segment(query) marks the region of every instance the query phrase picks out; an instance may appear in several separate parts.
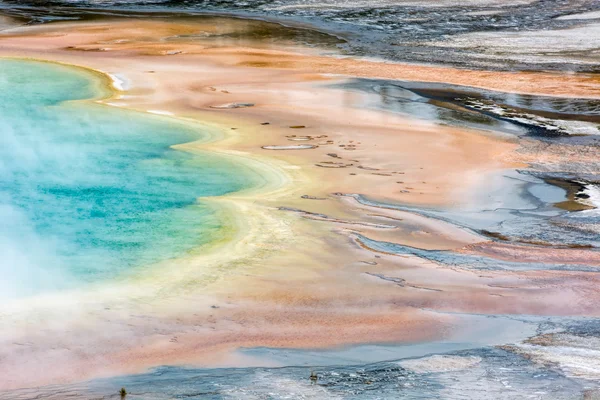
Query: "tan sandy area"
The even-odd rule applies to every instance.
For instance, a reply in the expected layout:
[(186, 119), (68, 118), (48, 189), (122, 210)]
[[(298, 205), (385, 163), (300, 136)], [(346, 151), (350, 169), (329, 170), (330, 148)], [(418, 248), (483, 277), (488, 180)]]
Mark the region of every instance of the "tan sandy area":
[[(459, 313), (598, 315), (594, 304), (598, 275), (540, 271), (518, 273), (469, 271), (442, 266), (413, 257), (376, 253), (361, 246), (355, 235), (427, 249), (459, 250), (511, 259), (510, 251), (474, 233), (446, 223), (405, 212), (366, 206), (334, 193), (361, 193), (383, 201), (424, 206), (450, 206), (467, 201), (472, 192), (483, 185), (489, 173), (523, 166), (516, 139), (442, 125), (364, 108), (365, 95), (329, 86), (350, 76), (443, 82), (525, 93), (573, 96), (598, 96), (599, 81), (593, 76), (470, 71), (321, 56), (317, 50), (293, 42), (277, 43), (251, 38), (256, 26), (238, 20), (217, 26), (192, 20), (171, 22), (127, 19), (53, 24), (11, 30), (0, 35), (0, 56), (39, 59), (91, 68), (123, 80), (124, 87), (102, 102), (108, 105), (169, 115), (201, 123), (219, 133), (211, 142), (178, 145), (183, 151), (210, 150), (243, 162), (264, 176), (264, 184), (252, 190), (208, 200), (221, 210), (232, 235), (229, 240), (210, 246), (202, 255), (185, 257), (154, 268), (151, 274), (105, 287), (4, 305), (0, 333), (2, 389), (81, 380), (92, 377), (139, 371), (162, 364), (245, 365), (252, 361), (233, 357), (233, 349), (253, 346), (319, 348), (371, 342), (414, 342), (456, 337), (464, 327)], [(262, 147), (308, 145), (316, 148), (297, 150), (274, 150)], [(253, 107), (229, 107), (250, 102)], [(233, 37), (222, 33), (243, 33)]]

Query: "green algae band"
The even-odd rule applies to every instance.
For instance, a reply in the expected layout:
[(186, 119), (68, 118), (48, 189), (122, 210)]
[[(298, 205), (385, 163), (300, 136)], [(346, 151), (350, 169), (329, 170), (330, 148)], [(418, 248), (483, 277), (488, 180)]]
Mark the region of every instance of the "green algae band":
[(87, 70), (40, 62), (0, 59), (0, 222), (0, 275), (0, 298), (35, 294), (51, 290), (58, 290), (122, 276), (151, 264), (182, 255), (222, 236), (223, 230), (214, 210), (202, 203), (201, 197), (217, 196), (243, 189), (251, 185), (252, 180), (242, 167), (227, 159), (205, 152), (192, 153), (175, 150), (170, 146), (202, 139), (202, 127), (167, 118), (110, 107), (86, 100), (101, 97), (105, 94), (101, 79)]

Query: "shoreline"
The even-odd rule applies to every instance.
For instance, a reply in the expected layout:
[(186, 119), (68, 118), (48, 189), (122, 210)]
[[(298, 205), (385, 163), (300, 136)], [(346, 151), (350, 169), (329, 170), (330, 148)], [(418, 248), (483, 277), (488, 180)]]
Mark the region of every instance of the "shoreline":
[[(345, 54), (334, 48), (329, 49), (331, 54), (311, 54), (311, 48), (292, 41), (280, 47), (279, 54), (285, 61), (271, 65), (259, 61), (259, 68), (288, 69), (287, 64), (294, 64), (293, 69), (311, 74), (319, 74), (344, 77), (362, 77), (372, 79), (402, 80), (426, 83), (442, 83), (493, 91), (538, 96), (559, 96), (570, 98), (600, 99), (597, 88), (599, 84), (595, 74), (590, 72), (567, 73), (542, 70), (536, 71), (472, 69), (458, 66), (447, 66), (434, 63), (425, 63), (389, 60), (384, 58)], [(73, 11), (105, 12), (125, 10), (125, 14), (105, 15), (98, 22), (116, 23), (126, 21), (145, 21), (135, 16), (152, 15), (175, 15), (175, 21), (199, 18), (218, 18), (243, 22), (253, 22), (276, 26), (283, 29), (296, 29), (328, 36), (332, 38), (345, 40), (344, 36), (335, 31), (326, 30), (291, 18), (292, 23), (287, 24), (277, 17), (257, 16), (241, 13), (185, 11), (170, 10), (146, 11), (142, 13), (117, 7), (113, 9), (73, 8)], [(94, 24), (95, 20), (70, 21), (56, 20), (48, 24), (24, 26), (14, 26), (17, 30), (14, 36), (18, 36), (21, 30), (31, 32), (39, 31), (43, 32), (48, 28), (61, 25)], [(3, 32), (2, 36), (12, 37), (12, 31)], [(232, 46), (232, 51), (242, 51), (245, 49)], [(152, 22), (163, 23), (166, 21), (158, 19)], [(263, 56), (258, 52), (254, 52), (257, 57)], [(70, 50), (78, 50), (76, 45)], [(305, 57), (308, 53), (313, 57)]]
[[(350, 238), (355, 231), (381, 241), (392, 240), (427, 249), (456, 249), (482, 242), (482, 238), (439, 222), (400, 212), (344, 202), (331, 193), (366, 193), (382, 201), (425, 205), (446, 205), (465, 200), (492, 172), (525, 164), (514, 154), (518, 148), (517, 139), (486, 136), (473, 129), (442, 126), (382, 112), (350, 107), (365, 100), (359, 95), (326, 88), (321, 83), (341, 80), (323, 73), (328, 68), (344, 70), (340, 60), (251, 47), (203, 47), (196, 43), (173, 46), (186, 49), (180, 54), (169, 55), (161, 43), (136, 42), (116, 51), (74, 51), (66, 45), (85, 48), (96, 35), (116, 36), (95, 23), (53, 23), (49, 30), (66, 29), (63, 37), (43, 33), (0, 38), (0, 56), (18, 53), (38, 55), (100, 73), (108, 85), (111, 74), (123, 74), (131, 84), (123, 99), (116, 90), (111, 97), (92, 101), (146, 113), (170, 113), (159, 116), (211, 127), (224, 135), (207, 142), (195, 142), (174, 146), (181, 151), (207, 151), (234, 158), (268, 172), (260, 187), (213, 198), (237, 232), (230, 242), (218, 244), (202, 257), (189, 256), (152, 268), (152, 273), (125, 284), (126, 296), (114, 287), (82, 296), (107, 329), (116, 325), (128, 335), (94, 341), (95, 326), (73, 325), (89, 338), (68, 344), (84, 350), (88, 362), (61, 356), (49, 359), (64, 368), (51, 377), (36, 377), (41, 382), (64, 382), (109, 374), (132, 372), (167, 363), (205, 365), (242, 362), (234, 354), (236, 348), (261, 346), (306, 348), (340, 346), (371, 342), (396, 343), (439, 340), (466, 323), (456, 316), (433, 317), (427, 309), (448, 311), (473, 310), (495, 314), (522, 314), (521, 297), (535, 280), (551, 282), (562, 273), (506, 273), (494, 271), (484, 277), (465, 271), (437, 268), (433, 263), (389, 254), (374, 255)], [(537, 293), (526, 308), (544, 315), (544, 302), (562, 292), (559, 287)], [(400, 291), (372, 274), (405, 274), (413, 286)], [(273, 151), (263, 146), (298, 145), (297, 137), (309, 137), (307, 143), (320, 143), (314, 149)], [(515, 293), (498, 301), (489, 280), (515, 286)], [(115, 27), (122, 36), (138, 29), (149, 30), (154, 25), (119, 21)], [(13, 371), (3, 368), (17, 388), (30, 363)], [(348, 62), (348, 73), (368, 73), (373, 64)], [(255, 107), (215, 109), (210, 105), (255, 102)], [(47, 338), (35, 337), (39, 347), (31, 356), (43, 358)], [(111, 296), (111, 303), (123, 310), (116, 314), (102, 310)], [(257, 58), (269, 61), (259, 68), (248, 68)], [(276, 67), (281, 58), (295, 60), (284, 68)], [(318, 222), (304, 214), (285, 210), (298, 210), (320, 216)], [(325, 64), (309, 69), (306, 65), (316, 60)], [(500, 84), (503, 79), (488, 78), (488, 85)], [(131, 315), (144, 315), (144, 321), (131, 321)], [(159, 334), (146, 332), (148, 326), (155, 326)], [(586, 306), (581, 313), (593, 315), (593, 309)], [(173, 272), (162, 274), (166, 264)]]
[[(220, 6), (204, 11), (194, 7), (180, 7), (169, 5), (154, 4), (141, 10), (113, 3), (109, 5), (89, 4), (83, 7), (76, 4), (63, 4), (60, 10), (44, 22), (49, 23), (90, 16), (103, 18), (118, 17), (166, 17), (212, 18), (217, 17), (267, 23), (285, 28), (323, 34), (343, 41), (343, 56), (366, 59), (373, 54), (375, 62), (387, 62), (418, 66), (445, 66), (451, 70), (475, 70), (479, 71), (539, 73), (550, 72), (560, 75), (565, 71), (591, 75), (596, 73), (593, 58), (559, 51), (549, 55), (538, 50), (532, 57), (533, 61), (522, 57), (510, 46), (494, 46), (494, 41), (486, 40), (486, 34), (480, 35), (484, 42), (477, 46), (478, 29), (461, 29), (457, 31), (445, 26), (444, 16), (449, 10), (441, 4), (442, 15), (430, 12), (439, 8), (425, 3), (416, 13), (404, 4), (398, 4), (402, 11), (390, 9), (390, 17), (373, 21), (373, 9), (366, 8), (364, 18), (382, 28), (381, 22), (386, 29), (365, 30), (355, 16), (330, 19), (325, 7), (307, 5), (306, 12), (302, 12), (303, 7), (294, 6), (264, 7), (259, 3), (252, 8)], [(540, 17), (550, 30), (558, 33), (555, 38), (569, 47), (574, 46), (581, 52), (589, 51), (589, 47), (573, 45), (571, 32), (595, 23), (582, 17), (595, 9), (586, 5), (580, 20), (564, 8), (551, 5)], [(483, 25), (490, 23), (486, 16), (494, 14), (519, 16), (521, 10), (515, 9), (515, 4), (495, 4), (491, 6), (497, 11), (490, 11), (483, 1), (471, 5), (480, 11), (467, 10), (466, 15), (483, 17)], [(411, 29), (424, 30), (433, 28), (426, 23), (430, 19), (440, 18), (440, 26), (432, 29), (438, 31), (438, 36), (449, 40), (424, 39), (406, 32), (399, 31), (396, 25), (398, 18)], [(537, 17), (540, 10), (533, 10), (529, 1), (522, 12), (530, 19)], [(421, 54), (406, 56), (416, 47), (429, 47), (429, 58)], [(13, 18), (39, 22), (32, 13), (22, 12), (17, 14)], [(40, 10), (40, 6), (30, 5), (21, 7), (4, 7), (5, 12), (15, 9), (27, 9)], [(499, 23), (494, 30), (515, 29), (513, 24)], [(513, 33), (516, 40), (527, 40), (528, 34)], [(401, 12), (407, 12), (422, 17), (405, 19)], [(399, 34), (400, 40), (385, 34), (383, 30), (389, 30), (394, 34)], [(493, 51), (488, 54), (480, 54), (480, 48)], [(471, 20), (469, 25), (477, 26), (479, 21)], [(468, 61), (460, 57), (463, 52), (467, 54)], [(444, 56), (432, 56), (435, 52), (441, 52)], [(469, 40), (476, 40), (475, 44), (468, 45)], [(502, 62), (504, 53), (508, 62)]]
[[(222, 251), (224, 247), (232, 247), (246, 235), (240, 232), (242, 225), (247, 225), (247, 221), (242, 224), (240, 218), (231, 218), (242, 213), (230, 211), (226, 213), (225, 209), (235, 209), (237, 202), (242, 202), (272, 195), (279, 192), (286, 192), (291, 184), (292, 178), (290, 172), (285, 170), (285, 166), (266, 157), (259, 157), (230, 150), (220, 143), (233, 139), (237, 139), (236, 135), (222, 125), (210, 122), (179, 116), (169, 112), (160, 113), (154, 110), (143, 110), (120, 105), (115, 105), (110, 102), (121, 97), (127, 90), (118, 88), (115, 84), (116, 77), (109, 73), (89, 67), (44, 59), (11, 57), (0, 56), (0, 59), (6, 59), (37, 63), (54, 64), (83, 73), (89, 74), (96, 82), (96, 86), (101, 87), (99, 96), (87, 99), (68, 100), (64, 103), (92, 103), (103, 106), (114, 107), (138, 114), (146, 114), (151, 117), (155, 115), (161, 118), (172, 118), (175, 123), (190, 127), (192, 130), (200, 132), (198, 139), (191, 142), (174, 144), (171, 148), (198, 156), (203, 152), (211, 153), (228, 160), (233, 164), (238, 164), (240, 168), (246, 168), (252, 171), (252, 175), (261, 176), (247, 188), (219, 196), (201, 197), (197, 198), (208, 206), (211, 202), (219, 214), (227, 214), (226, 220), (234, 221), (228, 229), (237, 233), (233, 237), (222, 239), (202, 245), (198, 248), (209, 250), (209, 255)], [(181, 258), (188, 258), (183, 254)]]

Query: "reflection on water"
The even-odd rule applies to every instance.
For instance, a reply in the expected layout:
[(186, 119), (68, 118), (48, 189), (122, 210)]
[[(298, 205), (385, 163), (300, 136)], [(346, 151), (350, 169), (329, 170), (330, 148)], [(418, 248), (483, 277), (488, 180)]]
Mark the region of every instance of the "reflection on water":
[[(346, 90), (358, 91), (366, 94), (364, 102), (357, 105), (398, 113), (432, 122), (513, 135), (523, 144), (522, 138), (528, 139), (528, 152), (547, 152), (558, 161), (539, 162), (527, 170), (507, 171), (487, 177), (485, 187), (479, 188), (470, 196), (470, 200), (446, 209), (427, 209), (398, 204), (383, 204), (364, 196), (358, 196), (359, 200), (368, 204), (404, 210), (443, 220), (481, 232), (494, 232), (515, 240), (553, 244), (571, 244), (600, 246), (600, 214), (596, 209), (600, 204), (598, 185), (600, 178), (595, 164), (600, 138), (600, 101), (592, 99), (572, 99), (514, 94), (446, 84), (362, 79), (351, 79), (336, 86)], [(538, 147), (531, 143), (541, 143)]]
[[(370, 102), (363, 106), (387, 110), (437, 122), (479, 129), (498, 131), (518, 135), (530, 135), (542, 138), (556, 138), (561, 136), (592, 135), (600, 135), (600, 100), (590, 99), (572, 99), (499, 92), (489, 90), (439, 83), (429, 83), (364, 79), (352, 79), (340, 86), (346, 90), (354, 90), (372, 94)], [(577, 138), (580, 143), (594, 143), (598, 138)]]
[[(83, 13), (82, 8), (116, 8), (146, 12), (150, 11), (213, 12), (284, 20), (313, 26), (342, 34), (348, 41), (344, 48), (349, 53), (407, 61), (447, 63), (475, 68), (479, 67), (522, 70), (572, 70), (597, 71), (597, 55), (586, 50), (584, 37), (569, 44), (578, 51), (560, 52), (541, 35), (532, 44), (542, 50), (532, 51), (538, 58), (533, 63), (530, 56), (517, 57), (510, 60), (489, 57), (485, 50), (489, 47), (494, 48), (494, 43), (489, 41), (479, 44), (476, 39), (472, 46), (463, 49), (452, 46), (452, 38), (471, 33), (499, 32), (509, 35), (519, 32), (535, 32), (572, 28), (591, 21), (559, 17), (599, 10), (600, 2), (593, 0), (546, 0), (542, 1), (516, 0), (471, 0), (464, 2), (449, 0), (375, 0), (350, 2), (342, 0), (148, 0), (5, 0), (2, 2), (12, 15), (19, 15), (37, 22), (46, 22), (54, 19), (79, 18)], [(80, 7), (74, 11), (64, 7)]]
[[(131, 398), (150, 399), (188, 398), (199, 399), (369, 399), (510, 399), (519, 398), (542, 399), (580, 399), (583, 393), (593, 394), (599, 382), (565, 372), (578, 366), (600, 370), (600, 361), (592, 354), (583, 359), (578, 352), (597, 344), (600, 331), (597, 321), (584, 319), (544, 318), (537, 321), (538, 339), (533, 339), (527, 347), (475, 347), (462, 350), (443, 350), (433, 345), (428, 353), (425, 346), (423, 355), (406, 357), (398, 360), (372, 363), (336, 364), (326, 363), (330, 352), (321, 352), (321, 360), (315, 359), (313, 366), (302, 363), (302, 367), (228, 369), (193, 369), (166, 367), (156, 369), (149, 373), (90, 382), (85, 391), (99, 396), (113, 393), (121, 387), (127, 387), (132, 394)], [(528, 350), (535, 352), (543, 351), (542, 340), (546, 340), (544, 349), (563, 355), (552, 359), (552, 364), (530, 359)], [(547, 339), (548, 332), (565, 332), (552, 339)], [(513, 330), (516, 326), (508, 318), (497, 322), (508, 324)], [(312, 372), (319, 376), (316, 384), (309, 379)], [(369, 349), (363, 349), (361, 354), (368, 359)], [(300, 360), (292, 358), (287, 360), (287, 365)]]
[[(169, 144), (192, 140), (195, 133), (182, 129), (167, 137), (159, 134), (168, 127), (158, 120), (140, 122), (132, 115), (125, 125), (118, 111), (91, 113), (72, 105), (80, 114), (60, 115), (72, 106), (65, 105), (44, 113), (32, 108), (26, 118), (9, 110), (4, 113), (4, 154), (8, 179), (1, 188), (9, 195), (2, 198), (6, 246), (13, 252), (11, 260), (22, 266), (41, 264), (61, 270), (77, 267), (79, 273), (94, 278), (108, 270), (152, 262), (188, 249), (219, 228), (209, 211), (194, 203), (197, 196), (216, 195), (241, 188), (245, 180), (205, 155), (202, 160), (170, 149)], [(396, 361), (334, 365), (313, 358), (315, 364), (282, 368), (206, 369), (163, 367), (138, 375), (99, 380), (71, 386), (59, 386), (0, 394), (0, 399), (118, 398), (118, 389), (127, 387), (129, 399), (280, 399), (291, 398), (338, 399), (446, 399), (581, 398), (583, 392), (594, 390), (597, 383), (584, 381), (571, 372), (583, 368), (598, 369), (598, 358), (581, 356), (596, 343), (600, 332), (592, 322), (575, 325), (554, 324), (551, 328), (565, 330), (569, 334), (503, 348), (485, 346), (458, 350), (429, 346), (430, 355)], [(344, 88), (367, 91), (379, 98), (371, 106), (449, 124), (535, 137), (540, 139), (591, 146), (600, 114), (598, 101), (547, 98), (504, 94), (473, 89), (412, 83), (356, 80)], [(429, 39), (470, 30), (532, 26), (559, 14), (559, 2), (547, 1), (542, 9), (536, 6), (509, 7), (504, 15), (466, 13), (484, 12), (483, 7), (438, 8), (391, 5), (380, 12), (367, 5), (352, 8), (326, 7), (313, 3), (255, 1), (239, 2), (168, 1), (164, 4), (196, 10), (211, 7), (320, 18), (353, 26), (350, 30), (371, 33), (383, 27), (385, 31), (350, 43), (353, 51), (382, 54), (405, 59), (436, 60), (449, 55), (448, 62), (466, 62), (450, 50), (432, 52), (432, 46), (407, 52), (407, 39)], [(426, 210), (400, 205), (385, 205), (359, 196), (363, 203), (401, 209), (448, 221), (477, 231), (490, 230), (506, 236), (556, 243), (599, 244), (600, 215), (595, 209), (575, 213), (552, 206), (568, 197), (560, 184), (550, 185), (547, 174), (506, 173), (464, 209)], [(202, 31), (185, 37), (231, 42), (249, 40), (334, 46), (341, 42), (331, 36), (259, 22), (243, 22), (232, 28), (222, 23), (220, 31)], [(530, 269), (573, 268), (567, 265), (501, 262), (488, 258), (406, 248), (372, 241), (371, 246), (384, 246), (383, 250), (408, 253), (443, 263), (479, 268)], [(81, 17), (81, 13), (66, 9), (39, 9), (19, 11), (40, 21)], [(597, 187), (589, 183), (593, 177), (587, 176), (577, 189), (592, 200), (599, 198)], [(35, 115), (39, 124), (13, 126), (10, 118), (27, 119)], [(53, 233), (56, 239), (40, 246), (39, 234)], [(578, 11), (592, 8), (591, 2), (578, 2)], [(368, 52), (365, 44), (379, 39), (383, 41)], [(56, 137), (48, 138), (57, 123), (61, 128)], [(100, 5), (96, 2), (69, 1), (70, 4)], [(307, 379), (313, 371), (319, 376), (316, 384)], [(47, 176), (47, 170), (59, 171), (65, 176)], [(583, 176), (575, 174), (567, 178), (578, 183)], [(40, 276), (38, 268), (24, 278)], [(168, 37), (167, 41), (176, 42), (184, 37)], [(192, 235), (177, 236), (180, 228)], [(98, 14), (88, 13), (84, 18), (98, 18)], [(570, 22), (556, 22), (556, 26), (569, 26)], [(48, 158), (48, 154), (60, 154), (58, 159)], [(152, 251), (159, 242), (160, 255)], [(391, 51), (391, 36), (397, 41)], [(45, 82), (56, 82), (41, 74)], [(207, 18), (213, 25), (221, 20)], [(8, 242), (16, 237), (21, 243)]]
[[(171, 367), (156, 368), (149, 373), (94, 381), (76, 386), (50, 387), (36, 391), (36, 399), (44, 400), (72, 398), (85, 399), (117, 399), (119, 389), (123, 387), (129, 392), (127, 399), (161, 400), (174, 399), (269, 399), (273, 400), (294, 399), (363, 399), (367, 400), (386, 399), (512, 399), (517, 398), (565, 400), (581, 398), (584, 392), (590, 393), (597, 385), (592, 382), (564, 376), (559, 366), (549, 367), (530, 361), (525, 354), (518, 354), (508, 349), (488, 347), (409, 359), (351, 366), (265, 368), (221, 369), (194, 369)], [(32, 399), (33, 391), (10, 392), (11, 399)], [(309, 379), (312, 372), (318, 377), (316, 382)], [(9, 399), (4, 396), (0, 393), (0, 399)]]
[(280, 45), (293, 44), (311, 47), (317, 47), (321, 49), (334, 48), (344, 41), (331, 35), (308, 29), (284, 26), (279, 24), (255, 20), (223, 18), (211, 16), (200, 16), (193, 18), (183, 16), (178, 18), (168, 15), (169, 22), (177, 22), (203, 25), (210, 28), (193, 34), (180, 35), (164, 38), (168, 42), (176, 42), (180, 40), (187, 42), (194, 39), (198, 39), (205, 43), (209, 41), (231, 45), (239, 45), (251, 43), (255, 45), (266, 46), (274, 44)]
[[(474, 202), (469, 205), (447, 209), (439, 209), (416, 207), (410, 205), (382, 203), (364, 196), (356, 196), (357, 200), (367, 205), (401, 210), (444, 221), (485, 234), (492, 232), (510, 240), (528, 243), (544, 243), (548, 245), (575, 245), (600, 247), (600, 216), (595, 210), (575, 212), (569, 212), (542, 201), (528, 181), (514, 178), (507, 174), (506, 179), (500, 181), (495, 194), (489, 194), (488, 198), (489, 202)], [(553, 186), (536, 180), (537, 189), (545, 193), (554, 191)]]
[[(90, 9), (85, 10), (57, 7), (49, 9), (44, 8), (4, 9), (5, 14), (11, 15), (15, 20), (14, 24), (25, 23), (30, 23), (31, 19), (38, 22), (48, 23), (74, 20), (87, 21), (101, 21), (135, 18), (187, 25), (188, 29), (197, 28), (194, 32), (160, 38), (161, 42), (177, 43), (179, 41), (192, 42), (196, 39), (204, 44), (210, 43), (215, 45), (268, 47), (277, 44), (279, 48), (283, 46), (299, 46), (313, 48), (317, 48), (321, 51), (334, 51), (339, 52), (339, 48), (345, 41), (337, 36), (312, 29), (295, 26), (288, 26), (277, 23), (253, 19), (234, 18), (211, 15), (191, 15), (185, 12), (176, 12), (170, 13), (157, 11), (151, 12), (138, 11), (134, 12), (124, 10), (118, 11)], [(112, 44), (128, 43), (128, 39), (125, 38)], [(143, 42), (149, 38), (142, 38)], [(0, 12), (4, 10), (0, 7)]]
[[(277, 349), (248, 349), (243, 351), (256, 358), (264, 357), (276, 360), (283, 367), (275, 368), (258, 367), (208, 369), (166, 366), (153, 369), (145, 373), (100, 379), (69, 385), (56, 385), (0, 393), (1, 400), (119, 399), (119, 390), (126, 387), (128, 399), (158, 400), (177, 399), (275, 399), (363, 399), (367, 400), (410, 399), (512, 399), (516, 398), (566, 400), (598, 395), (598, 382), (591, 374), (600, 372), (600, 364), (594, 350), (600, 338), (600, 324), (595, 320), (583, 318), (456, 315), (472, 319), (474, 343), (447, 340), (443, 343), (396, 346), (373, 345), (321, 351), (308, 351)], [(489, 319), (492, 324), (486, 335), (476, 328), (490, 325), (481, 319)], [(387, 361), (368, 362), (378, 357)], [(316, 381), (310, 379), (311, 374), (318, 376)]]
[(411, 255), (439, 263), (445, 266), (478, 270), (506, 270), (517, 271), (540, 270), (547, 271), (552, 270), (575, 271), (587, 271), (600, 272), (600, 265), (578, 265), (554, 263), (518, 262), (513, 262), (496, 259), (489, 257), (456, 253), (452, 251), (432, 250), (424, 250), (394, 243), (383, 242), (370, 239), (359, 234), (357, 238), (360, 243), (366, 247), (375, 251), (391, 254), (404, 255)]

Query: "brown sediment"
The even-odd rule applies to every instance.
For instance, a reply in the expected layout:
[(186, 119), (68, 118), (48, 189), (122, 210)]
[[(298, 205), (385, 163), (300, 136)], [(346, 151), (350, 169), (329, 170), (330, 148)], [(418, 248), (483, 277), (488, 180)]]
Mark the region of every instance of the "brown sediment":
[(315, 165), (322, 168), (346, 168), (351, 167), (355, 164), (350, 163), (334, 162), (322, 162), (315, 164)]
[(498, 232), (494, 232), (486, 230), (481, 230), (481, 232), (482, 234), (491, 238), (492, 238), (504, 241), (510, 241), (511, 239), (511, 237), (502, 234)]
[[(240, 159), (265, 175), (264, 187), (207, 201), (225, 210), (222, 217), (232, 226), (233, 238), (201, 252), (148, 269), (146, 275), (105, 287), (8, 304), (0, 333), (0, 388), (65, 382), (116, 373), (141, 371), (150, 366), (168, 364), (243, 365), (246, 360), (236, 359), (233, 350), (245, 346), (316, 348), (370, 342), (411, 342), (446, 338), (462, 327), (462, 318), (439, 314), (434, 311), (500, 314), (597, 315), (599, 274), (561, 271), (486, 272), (486, 276), (406, 256), (377, 254), (365, 249), (352, 239), (353, 234), (425, 249), (441, 249), (488, 255), (503, 259), (532, 259), (576, 263), (597, 262), (597, 254), (583, 249), (551, 250), (487, 242), (480, 236), (447, 223), (405, 212), (361, 205), (350, 197), (335, 197), (332, 193), (364, 193), (383, 201), (444, 206), (469, 199), (473, 190), (484, 182), (488, 173), (523, 166), (534, 156), (515, 153), (518, 141), (361, 108), (364, 96), (319, 85), (341, 79), (327, 74), (443, 82), (525, 93), (597, 97), (599, 82), (589, 74), (501, 73), (323, 57), (311, 49), (288, 46), (283, 49), (252, 40), (187, 40), (181, 36), (175, 44), (164, 38), (218, 29), (190, 19), (172, 22), (117, 19), (22, 28), (0, 36), (0, 56), (41, 58), (125, 75), (132, 87), (103, 102), (140, 111), (160, 110), (228, 132), (214, 142), (179, 145), (178, 149), (193, 151), (201, 149)], [(290, 151), (272, 151), (288, 141), (291, 128), (307, 130), (312, 138), (328, 138), (307, 151), (295, 151), (299, 147), (282, 146)], [(353, 159), (343, 165), (323, 160), (341, 158), (332, 148), (351, 149)], [(398, 173), (414, 194), (397, 186)], [(251, 104), (259, 106), (212, 108), (216, 105)], [(228, 29), (244, 29), (243, 23), (231, 21)], [(402, 286), (376, 277), (386, 277), (410, 284)]]
[(593, 209), (596, 207), (582, 202), (582, 198), (577, 196), (581, 192), (585, 189), (585, 185), (574, 181), (546, 178), (544, 181), (555, 186), (562, 188), (567, 192), (567, 200), (555, 204), (556, 207), (569, 211), (581, 211)]

